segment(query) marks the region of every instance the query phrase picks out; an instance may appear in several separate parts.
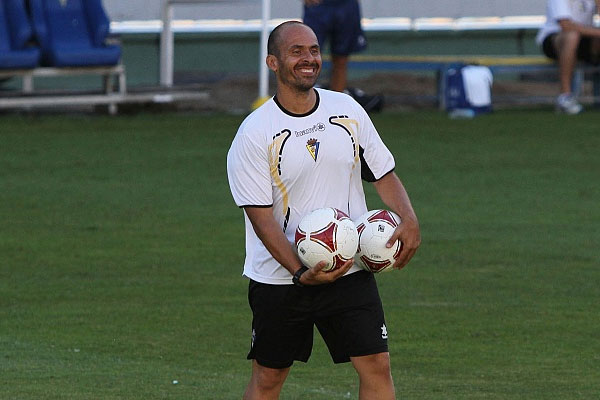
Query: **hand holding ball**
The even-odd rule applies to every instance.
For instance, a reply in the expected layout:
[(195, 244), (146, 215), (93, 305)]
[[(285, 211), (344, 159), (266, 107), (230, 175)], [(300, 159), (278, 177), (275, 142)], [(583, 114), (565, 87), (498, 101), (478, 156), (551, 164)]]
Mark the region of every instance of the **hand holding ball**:
[(375, 273), (392, 270), (391, 269), (402, 248), (402, 242), (396, 241), (392, 247), (387, 248), (386, 244), (401, 221), (400, 217), (396, 214), (387, 210), (372, 210), (364, 214), (355, 221), (359, 237), (359, 244), (355, 258), (355, 261), (364, 269)]
[(335, 208), (321, 208), (313, 211), (302, 218), (295, 232), (295, 242), (298, 255), (303, 264), (310, 268), (323, 261), (327, 263), (322, 271), (332, 271), (354, 257), (355, 263), (366, 270), (375, 273), (391, 270), (394, 263), (402, 248), (402, 242), (397, 241), (390, 248), (386, 247), (387, 242), (401, 222), (401, 218), (393, 212), (386, 210), (371, 210), (361, 216), (354, 222), (343, 212)]

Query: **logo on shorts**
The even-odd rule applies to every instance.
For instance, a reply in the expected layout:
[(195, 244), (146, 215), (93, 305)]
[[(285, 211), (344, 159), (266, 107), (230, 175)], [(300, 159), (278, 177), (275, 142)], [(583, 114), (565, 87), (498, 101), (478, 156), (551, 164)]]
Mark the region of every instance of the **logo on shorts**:
[(320, 142), (316, 139), (312, 138), (307, 141), (306, 147), (309, 153), (316, 163), (317, 159), (319, 148)]
[(253, 348), (255, 341), (256, 337), (256, 333), (255, 329), (252, 329), (251, 342), (251, 347)]
[(387, 328), (385, 324), (383, 324), (381, 328), (382, 332), (382, 339), (388, 339), (388, 337)]

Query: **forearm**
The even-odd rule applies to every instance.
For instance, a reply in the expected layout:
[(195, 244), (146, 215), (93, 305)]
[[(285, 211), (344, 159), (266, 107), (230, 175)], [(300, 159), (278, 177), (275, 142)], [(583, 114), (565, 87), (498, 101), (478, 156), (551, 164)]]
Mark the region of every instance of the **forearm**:
[(266, 208), (256, 207), (246, 207), (245, 211), (253, 226), (254, 230), (259, 238), (273, 257), (277, 261), (292, 274), (299, 268), (302, 264), (290, 243), (277, 222), (273, 216), (271, 207)]
[(401, 223), (396, 229), (388, 241), (386, 246), (391, 247), (396, 240), (400, 240), (403, 245), (400, 253), (394, 264), (394, 268), (401, 269), (410, 261), (420, 245), (420, 229), (418, 221), (406, 191), (402, 183), (395, 173), (391, 172), (374, 183), (376, 189), (383, 202), (393, 211), (399, 215), (401, 219)]
[(583, 25), (572, 21), (568, 19), (558, 21), (561, 28), (561, 30), (565, 32), (574, 31), (578, 32), (580, 35), (590, 37), (600, 37), (600, 29), (592, 26)]
[[(276, 260), (293, 275), (302, 267), (302, 263), (279, 225), (273, 215), (271, 207), (245, 207), (245, 212), (252, 224), (255, 232), (272, 256)], [(300, 279), (301, 284), (315, 285), (329, 283), (334, 281), (345, 274), (349, 270), (353, 264), (353, 260), (349, 260), (342, 266), (331, 271), (324, 271), (322, 270), (326, 263), (324, 261), (319, 263), (314, 267), (303, 273)]]
[(582, 25), (579, 25), (578, 31), (582, 36), (591, 37), (600, 37), (600, 29), (594, 27)]
[(392, 172), (373, 183), (378, 193), (384, 204), (397, 214), (404, 220), (408, 220), (413, 221), (418, 224), (418, 220), (411, 203), (408, 195), (402, 183), (398, 177), (394, 172)]

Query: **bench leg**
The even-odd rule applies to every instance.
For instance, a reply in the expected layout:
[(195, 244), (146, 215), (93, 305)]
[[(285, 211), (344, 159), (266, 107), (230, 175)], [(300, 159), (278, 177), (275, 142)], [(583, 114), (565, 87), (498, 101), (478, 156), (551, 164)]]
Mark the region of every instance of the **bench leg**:
[(118, 89), (120, 94), (125, 95), (126, 93), (126, 76), (124, 72), (123, 72), (118, 75)]
[[(106, 96), (110, 96), (113, 92), (113, 75), (110, 73), (108, 73), (103, 76), (103, 80), (104, 92)], [(109, 103), (108, 106), (108, 113), (111, 115), (116, 115), (117, 111), (117, 107), (116, 103)]]
[(31, 74), (27, 74), (22, 76), (22, 89), (24, 93), (32, 93), (34, 90), (34, 86), (33, 77)]

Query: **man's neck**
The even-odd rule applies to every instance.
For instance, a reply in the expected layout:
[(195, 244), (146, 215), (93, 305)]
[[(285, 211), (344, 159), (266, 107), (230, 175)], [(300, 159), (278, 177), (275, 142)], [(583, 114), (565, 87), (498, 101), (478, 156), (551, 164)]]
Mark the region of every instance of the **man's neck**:
[(279, 104), (288, 111), (294, 114), (305, 114), (312, 110), (316, 104), (317, 98), (314, 88), (312, 88), (307, 91), (294, 91), (289, 89), (284, 86), (279, 86), (276, 94)]

